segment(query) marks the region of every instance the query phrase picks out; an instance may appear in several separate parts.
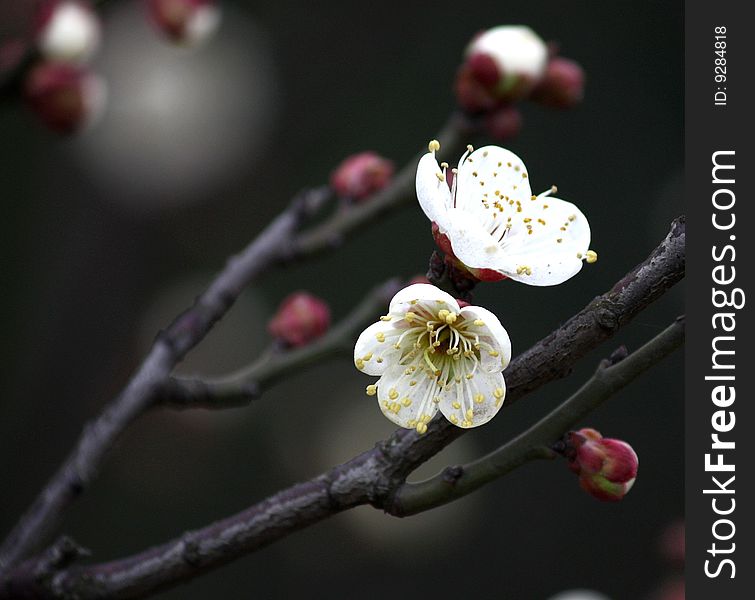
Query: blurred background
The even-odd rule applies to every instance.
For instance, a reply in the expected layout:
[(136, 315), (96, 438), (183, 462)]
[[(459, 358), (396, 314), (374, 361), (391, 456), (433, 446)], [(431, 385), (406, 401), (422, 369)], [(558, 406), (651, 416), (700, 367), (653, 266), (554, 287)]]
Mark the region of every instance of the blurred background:
[[(683, 209), (683, 3), (646, 1), (501, 3), (289, 2), (224, 1), (221, 27), (210, 41), (194, 51), (170, 45), (149, 27), (139, 1), (117, 0), (103, 4), (103, 44), (93, 64), (108, 82), (109, 102), (97, 124), (71, 139), (44, 130), (19, 101), (0, 103), (0, 189), (4, 210), (0, 250), (3, 274), (0, 413), (0, 537), (6, 533), (71, 448), (84, 423), (120, 390), (159, 330), (198, 295), (228, 255), (242, 248), (300, 189), (325, 183), (331, 170), (348, 154), (371, 149), (404, 165), (436, 134), (454, 105), (452, 82), (464, 48), (475, 32), (501, 23), (526, 24), (581, 63), (587, 74), (586, 100), (573, 111), (555, 111), (524, 104), (524, 130), (508, 146), (526, 161), (536, 193), (554, 184), (589, 217), (599, 261), (560, 287), (539, 288), (507, 283), (479, 285), (475, 300), (500, 315), (518, 352), (525, 349), (609, 287), (654, 248)], [(268, 597), (351, 598), (457, 597), (545, 599), (565, 590), (587, 587), (615, 600), (649, 598), (669, 577), (659, 537), (683, 512), (683, 355), (678, 352), (595, 412), (585, 425), (630, 442), (640, 457), (639, 479), (625, 501), (606, 505), (586, 495), (562, 462), (530, 464), (455, 504), (401, 521), (365, 507), (340, 515), (158, 597), (168, 599)], [(102, 561), (130, 554), (222, 517), (365, 450), (394, 429), (362, 391), (369, 381), (346, 359), (293, 375), (250, 407), (226, 412), (152, 412), (122, 437), (93, 486), (69, 512), (63, 528)], [(273, 272), (245, 293), (232, 311), (180, 368), (181, 373), (221, 374), (251, 362), (268, 343), (265, 325), (282, 297), (303, 288), (328, 300), (337, 320), (377, 282), (392, 276), (423, 273), (434, 244), (420, 207), (412, 204), (325, 257)], [(577, 367), (572, 377), (549, 385), (451, 446), (419, 474), (424, 476), (489, 451), (522, 430), (578, 388), (600, 360), (621, 343), (635, 349), (684, 311), (680, 285)], [(329, 399), (313, 408), (316, 393)]]

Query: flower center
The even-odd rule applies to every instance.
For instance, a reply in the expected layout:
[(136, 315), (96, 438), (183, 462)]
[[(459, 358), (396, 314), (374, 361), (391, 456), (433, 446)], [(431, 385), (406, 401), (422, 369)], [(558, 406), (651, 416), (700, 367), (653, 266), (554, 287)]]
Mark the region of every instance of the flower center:
[(409, 327), (399, 338), (395, 346), (403, 351), (399, 364), (408, 366), (412, 371), (421, 370), (429, 377), (436, 379), (438, 385), (442, 388), (454, 382), (458, 383), (465, 379), (472, 379), (480, 363), (480, 351), (487, 351), (495, 356), (497, 352), (487, 342), (480, 340), (479, 335), (473, 329), (482, 322), (467, 320), (462, 314), (443, 308), (434, 312), (424, 307), (415, 307), (403, 315)]

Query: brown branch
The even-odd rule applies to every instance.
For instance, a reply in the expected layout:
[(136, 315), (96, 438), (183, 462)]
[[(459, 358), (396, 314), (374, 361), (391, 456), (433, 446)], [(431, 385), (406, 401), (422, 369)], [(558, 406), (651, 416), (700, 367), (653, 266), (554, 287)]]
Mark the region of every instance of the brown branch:
[[(62, 513), (93, 479), (107, 451), (126, 427), (152, 404), (167, 381), (173, 369), (229, 309), (245, 286), (273, 266), (297, 258), (305, 258), (338, 245), (344, 238), (381, 215), (414, 199), (413, 173), (416, 169), (416, 161), (412, 159), (389, 186), (365, 202), (335, 213), (319, 225), (300, 235), (298, 231), (304, 221), (318, 211), (331, 195), (329, 188), (319, 188), (302, 194), (237, 256), (232, 257), (203, 294), (158, 337), (149, 353), (121, 393), (106, 406), (101, 415), (85, 427), (75, 447), (0, 546), (0, 581), (8, 570), (47, 541), (55, 529)], [(464, 118), (453, 116), (439, 137), (445, 153), (452, 154), (459, 150)]]
[[(235, 515), (128, 558), (100, 564), (54, 570), (40, 559), (31, 559), (14, 570), (0, 586), (0, 598), (137, 598), (187, 580), (260, 548), (289, 534), (351, 507), (368, 503), (397, 515), (403, 514), (394, 496), (410, 472), (466, 431), (450, 425), (445, 419), (435, 418), (424, 436), (402, 429), (370, 450), (310, 481), (293, 486)], [(506, 372), (509, 389), (506, 400), (509, 404), (542, 385), (565, 374), (587, 352), (596, 347), (683, 277), (685, 266), (685, 225), (683, 218), (674, 222), (668, 235), (652, 254), (605, 294), (597, 298), (558, 329), (511, 362)]]

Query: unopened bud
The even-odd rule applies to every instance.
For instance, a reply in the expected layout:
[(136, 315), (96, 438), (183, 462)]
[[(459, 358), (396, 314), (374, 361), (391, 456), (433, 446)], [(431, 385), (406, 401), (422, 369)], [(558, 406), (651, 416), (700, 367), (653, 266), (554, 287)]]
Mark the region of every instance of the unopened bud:
[(549, 107), (558, 108), (572, 108), (581, 102), (584, 95), (585, 75), (581, 66), (575, 61), (560, 57), (554, 57), (548, 64), (543, 78), (530, 95), (532, 100)]
[(593, 496), (603, 501), (617, 501), (622, 499), (631, 488), (637, 475), (638, 459), (636, 454), (629, 444), (621, 440), (604, 438), (596, 430), (587, 428), (567, 434), (566, 439), (567, 448), (565, 455), (569, 461), (569, 466), (572, 471), (578, 474), (581, 487)]
[(373, 152), (367, 151), (347, 157), (335, 170), (331, 175), (331, 185), (338, 196), (359, 201), (364, 199), (387, 186), (390, 182), (394, 172), (394, 166), (392, 162)]
[[(547, 46), (540, 37), (529, 28), (524, 26), (499, 26), (486, 31), (477, 36), (467, 47), (465, 66), (470, 76), (493, 95), (498, 102), (508, 102), (524, 98), (540, 80), (545, 70), (548, 54)], [(459, 85), (457, 81), (457, 98)]]
[(330, 311), (328, 305), (322, 300), (305, 292), (296, 292), (285, 299), (269, 323), (268, 330), (273, 337), (292, 347), (297, 347), (305, 345), (324, 334), (330, 326)]
[(514, 106), (508, 105), (496, 109), (485, 116), (484, 124), (485, 130), (493, 139), (500, 141), (507, 141), (517, 136), (521, 129), (522, 123), (522, 119), (520, 111)]
[(489, 86), (478, 80), (469, 65), (465, 63), (458, 70), (454, 84), (454, 90), (459, 106), (469, 113), (479, 113), (491, 110), (499, 103), (494, 93), (493, 86)]
[(47, 127), (60, 133), (68, 134), (82, 129), (94, 122), (103, 111), (106, 100), (106, 87), (104, 81), (97, 75), (85, 69), (64, 63), (39, 63), (29, 71), (24, 82), (24, 97), (29, 107)]
[(146, 0), (150, 16), (153, 23), (161, 32), (171, 40), (177, 43), (189, 46), (195, 46), (201, 44), (212, 36), (220, 25), (221, 12), (216, 0)]
[(39, 6), (35, 15), (35, 36), (40, 53), (46, 58), (57, 61), (71, 62), (81, 64), (90, 59), (98, 48), (101, 36), (99, 20), (91, 4), (83, 0), (45, 0)]

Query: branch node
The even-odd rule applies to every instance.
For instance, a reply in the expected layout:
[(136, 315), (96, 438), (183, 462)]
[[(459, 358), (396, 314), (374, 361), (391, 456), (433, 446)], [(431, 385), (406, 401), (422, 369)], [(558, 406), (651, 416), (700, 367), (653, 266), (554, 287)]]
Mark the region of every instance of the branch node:
[(464, 469), (462, 465), (456, 465), (452, 466), (449, 466), (444, 469), (441, 475), (443, 481), (450, 485), (455, 485), (457, 481), (461, 478), (464, 473)]
[(596, 323), (602, 328), (611, 332), (617, 330), (619, 326), (619, 323), (616, 315), (609, 309), (604, 307), (599, 309), (595, 312), (594, 316)]
[(193, 534), (187, 532), (182, 536), (181, 541), (183, 547), (181, 553), (181, 557), (185, 563), (194, 568), (198, 567), (201, 563), (201, 556), (199, 544), (194, 538)]

